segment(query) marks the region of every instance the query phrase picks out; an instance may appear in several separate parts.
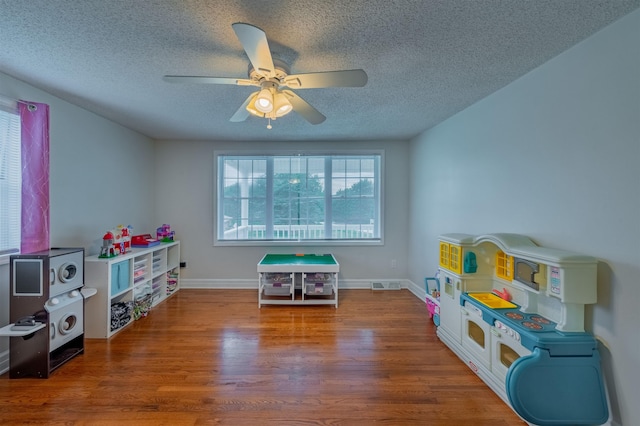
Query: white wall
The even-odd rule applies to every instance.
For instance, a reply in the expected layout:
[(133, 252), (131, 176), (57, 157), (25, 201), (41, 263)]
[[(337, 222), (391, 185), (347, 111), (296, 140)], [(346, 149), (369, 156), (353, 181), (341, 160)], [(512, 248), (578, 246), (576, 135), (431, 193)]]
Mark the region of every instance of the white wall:
[[(134, 232), (150, 232), (157, 227), (153, 217), (154, 191), (154, 146), (150, 139), (6, 75), (0, 72), (0, 94), (7, 97), (45, 103), (50, 106), (50, 242), (52, 247), (84, 247), (88, 253), (99, 248), (105, 231), (125, 222), (134, 226)], [(9, 266), (3, 263), (0, 267), (0, 327), (9, 322)], [(0, 372), (4, 369), (9, 359), (2, 356), (8, 350), (9, 338), (0, 338)]]
[[(266, 252), (296, 253), (301, 252), (323, 253), (330, 252), (334, 254), (341, 266), (339, 279), (356, 279), (360, 280), (406, 278), (407, 274), (408, 202), (408, 141), (370, 142), (306, 142), (300, 143), (226, 142), (159, 141), (156, 144), (156, 217), (164, 223), (169, 223), (183, 243), (181, 247), (182, 259), (187, 262), (187, 268), (182, 270), (181, 277), (186, 285), (193, 285), (194, 280), (202, 281), (204, 286), (234, 286), (238, 280), (245, 287), (248, 279), (252, 285), (257, 286), (256, 265)], [(385, 162), (385, 236), (384, 245), (359, 247), (349, 246), (295, 247), (213, 247), (213, 172), (214, 150), (242, 150), (253, 151), (306, 149), (314, 150), (383, 149)], [(397, 259), (397, 268), (391, 268), (391, 259)]]
[(613, 420), (619, 424), (635, 424), (640, 417), (637, 397), (640, 393), (640, 313), (640, 137), (640, 11), (635, 11), (511, 84), (418, 137), (411, 143), (410, 256), (409, 278), (416, 283), (437, 270), (437, 240), (439, 234), (453, 232), (474, 234), (509, 232), (527, 235), (540, 245), (579, 252), (599, 258), (597, 305), (587, 308), (587, 327), (599, 339), (613, 405)]

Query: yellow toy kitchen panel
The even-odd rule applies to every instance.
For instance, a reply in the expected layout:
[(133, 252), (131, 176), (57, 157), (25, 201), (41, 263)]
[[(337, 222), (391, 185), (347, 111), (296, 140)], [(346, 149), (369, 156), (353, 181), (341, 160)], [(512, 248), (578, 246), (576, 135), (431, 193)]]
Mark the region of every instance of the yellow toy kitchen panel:
[(496, 254), (495, 272), (497, 277), (504, 279), (508, 281), (512, 281), (513, 277), (513, 257), (508, 255), (501, 251), (498, 251)]
[(462, 273), (463, 260), (462, 257), (462, 248), (457, 245), (441, 241), (439, 243), (439, 264), (440, 266), (458, 274)]
[(439, 246), (439, 265), (444, 268), (449, 268), (449, 248), (450, 244), (446, 242), (440, 241)]
[(461, 274), (462, 272), (463, 261), (462, 260), (462, 248), (456, 245), (450, 244), (449, 247), (449, 269), (457, 274)]

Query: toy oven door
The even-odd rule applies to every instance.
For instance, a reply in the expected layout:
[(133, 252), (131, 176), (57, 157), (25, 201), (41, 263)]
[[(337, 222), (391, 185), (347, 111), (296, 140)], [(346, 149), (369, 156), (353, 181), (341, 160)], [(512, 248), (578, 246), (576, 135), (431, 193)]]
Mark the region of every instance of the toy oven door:
[(531, 351), (524, 347), (521, 343), (516, 340), (516, 336), (513, 331), (504, 330), (497, 327), (491, 327), (491, 371), (503, 381), (506, 377), (508, 370), (511, 366), (518, 358), (531, 354)]
[(475, 306), (465, 301), (464, 306), (460, 307), (462, 327), (462, 345), (474, 358), (478, 362), (486, 368), (490, 369), (491, 356), (490, 337), (490, 332), (491, 326), (483, 320), (481, 310)]

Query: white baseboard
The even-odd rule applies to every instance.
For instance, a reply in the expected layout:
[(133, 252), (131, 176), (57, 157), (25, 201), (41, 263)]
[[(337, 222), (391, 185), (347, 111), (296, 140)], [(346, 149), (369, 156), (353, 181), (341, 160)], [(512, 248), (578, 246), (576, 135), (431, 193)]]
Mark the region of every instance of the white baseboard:
[[(257, 289), (258, 284), (256, 279), (188, 279), (184, 278), (180, 280), (180, 287), (184, 289)], [(426, 294), (424, 289), (409, 280), (397, 279), (344, 279), (338, 281), (339, 289), (371, 289), (371, 281), (396, 281), (401, 283), (401, 288), (407, 289), (423, 301)]]
[(406, 284), (406, 288), (410, 291), (418, 298), (423, 301), (427, 300), (426, 299), (426, 291), (423, 285), (418, 285), (413, 282), (409, 280), (404, 280)]
[(257, 289), (257, 279), (253, 280), (233, 279), (188, 279), (180, 278), (180, 288), (185, 289)]

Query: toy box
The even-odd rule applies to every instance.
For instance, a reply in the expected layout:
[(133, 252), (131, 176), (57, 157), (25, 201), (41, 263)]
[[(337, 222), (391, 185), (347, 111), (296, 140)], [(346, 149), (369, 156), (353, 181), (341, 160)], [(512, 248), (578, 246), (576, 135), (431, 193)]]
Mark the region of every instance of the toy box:
[(143, 234), (134, 236), (133, 235), (131, 242), (133, 247), (142, 248), (146, 248), (158, 245), (161, 243), (158, 240), (153, 238), (150, 234)]

